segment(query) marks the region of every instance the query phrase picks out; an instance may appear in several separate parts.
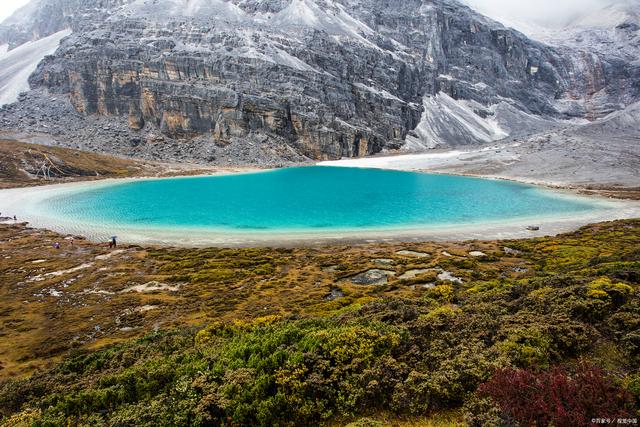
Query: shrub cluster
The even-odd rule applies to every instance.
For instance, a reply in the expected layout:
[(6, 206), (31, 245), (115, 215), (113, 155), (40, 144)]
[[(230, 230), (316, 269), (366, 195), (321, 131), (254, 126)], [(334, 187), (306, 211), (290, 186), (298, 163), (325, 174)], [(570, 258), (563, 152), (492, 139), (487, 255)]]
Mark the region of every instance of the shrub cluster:
[(491, 398), (502, 410), (503, 414), (523, 425), (530, 425), (568, 427), (589, 425), (593, 418), (628, 419), (634, 416), (634, 400), (632, 395), (608, 378), (602, 369), (583, 362), (572, 368), (566, 367), (555, 367), (549, 370), (538, 372), (528, 370), (508, 369), (497, 370), (491, 380), (479, 386), (479, 394)]

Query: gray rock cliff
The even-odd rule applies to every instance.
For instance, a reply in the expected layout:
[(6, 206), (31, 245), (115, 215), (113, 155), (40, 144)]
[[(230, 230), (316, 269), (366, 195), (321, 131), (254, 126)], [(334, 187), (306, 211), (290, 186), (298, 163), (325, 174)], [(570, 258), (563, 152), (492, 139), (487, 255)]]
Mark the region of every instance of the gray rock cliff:
[[(0, 42), (14, 46), (32, 38), (40, 38), (67, 27), (73, 30), (54, 55), (45, 58), (30, 79), (31, 86), (68, 98), (80, 117), (109, 117), (127, 122), (127, 138), (149, 143), (149, 134), (162, 133), (169, 144), (200, 140), (223, 148), (245, 139), (267, 139), (286, 146), (287, 150), (312, 159), (333, 159), (368, 155), (405, 146), (407, 141), (429, 139), (413, 145), (419, 147), (484, 142), (504, 136), (482, 121), (499, 123), (502, 110), (510, 117), (528, 117), (536, 124), (574, 118), (596, 119), (640, 100), (640, 70), (621, 57), (551, 46), (532, 40), (485, 17), (452, 0), (102, 0), (36, 0), (0, 26)], [(423, 129), (426, 122), (433, 129), (449, 129), (444, 137)], [(3, 110), (9, 127), (16, 122), (10, 108)], [(450, 125), (452, 107), (458, 119), (452, 133)]]

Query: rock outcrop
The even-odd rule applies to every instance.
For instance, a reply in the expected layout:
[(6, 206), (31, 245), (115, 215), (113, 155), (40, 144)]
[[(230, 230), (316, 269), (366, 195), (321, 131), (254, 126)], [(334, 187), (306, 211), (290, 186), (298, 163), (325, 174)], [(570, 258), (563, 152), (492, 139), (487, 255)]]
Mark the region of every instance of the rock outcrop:
[[(414, 132), (424, 120), (425, 106), (445, 100), (447, 104), (434, 106), (434, 111), (445, 111), (452, 100), (464, 100), (477, 116), (491, 121), (499, 111), (520, 112), (537, 121), (578, 117), (597, 118), (640, 97), (627, 82), (639, 76), (620, 73), (618, 65), (597, 54), (567, 57), (562, 50), (531, 40), (480, 15), (453, 0), (410, 0), (394, 2), (377, 0), (37, 0), (0, 28), (0, 43), (18, 44), (29, 34), (40, 37), (69, 26), (73, 31), (54, 55), (46, 58), (31, 78), (32, 87), (43, 87), (53, 93), (67, 95), (76, 111), (85, 116), (98, 115), (125, 119), (131, 132), (158, 131), (172, 141), (203, 138), (223, 147), (243, 138), (265, 137), (286, 145), (299, 154), (312, 159), (331, 159), (369, 155), (403, 146), (407, 139), (430, 138), (431, 132)], [(447, 128), (447, 114), (438, 125), (447, 131), (420, 146), (481, 142), (506, 133), (483, 126), (486, 135), (475, 139)], [(491, 108), (502, 103), (509, 108)]]

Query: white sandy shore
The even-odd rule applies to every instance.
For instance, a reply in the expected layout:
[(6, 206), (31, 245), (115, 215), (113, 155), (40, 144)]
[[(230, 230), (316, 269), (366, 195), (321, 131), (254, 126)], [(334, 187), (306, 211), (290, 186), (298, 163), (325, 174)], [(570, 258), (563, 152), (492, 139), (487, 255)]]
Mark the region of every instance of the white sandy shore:
[[(393, 155), (320, 162), (322, 166), (371, 168), (462, 175), (507, 180), (558, 188), (613, 187), (626, 188), (640, 187), (640, 175), (638, 171), (639, 154), (631, 148), (638, 146), (637, 141), (628, 143), (614, 150), (600, 152), (592, 146), (597, 143), (592, 141), (567, 143), (555, 141), (543, 144), (536, 140), (517, 142), (501, 142), (480, 146), (472, 146), (453, 151), (435, 150), (426, 153)], [(602, 146), (602, 141), (598, 141), (596, 147)]]
[[(640, 218), (640, 202), (616, 200), (590, 197), (590, 201), (600, 208), (580, 215), (551, 216), (448, 226), (443, 225), (407, 228), (355, 230), (337, 229), (298, 231), (238, 231), (184, 228), (161, 228), (126, 226), (109, 226), (97, 223), (84, 223), (47, 214), (39, 211), (38, 204), (50, 198), (85, 190), (139, 180), (128, 179), (81, 182), (36, 187), (0, 190), (0, 212), (9, 216), (18, 215), (18, 221), (28, 221), (32, 227), (48, 229), (67, 234), (84, 236), (95, 242), (105, 242), (113, 235), (118, 235), (120, 242), (149, 245), (198, 247), (215, 246), (293, 246), (350, 243), (471, 240), (526, 238), (550, 235), (571, 231), (590, 223), (619, 219)], [(539, 225), (541, 230), (533, 232), (526, 230), (527, 225)], [(565, 197), (582, 197), (570, 192), (562, 192)], [(362, 159), (379, 162), (390, 161), (381, 159)]]
[(411, 154), (384, 155), (371, 157), (346, 159), (320, 162), (319, 166), (383, 169), (389, 170), (467, 175), (483, 178), (509, 180), (530, 184), (566, 188), (572, 186), (560, 181), (544, 180), (523, 176), (492, 172), (496, 164), (505, 165), (520, 160), (520, 154), (516, 151), (521, 148), (521, 143), (512, 143), (508, 144), (497, 144), (478, 147), (470, 147), (465, 150), (435, 150), (425, 153)]

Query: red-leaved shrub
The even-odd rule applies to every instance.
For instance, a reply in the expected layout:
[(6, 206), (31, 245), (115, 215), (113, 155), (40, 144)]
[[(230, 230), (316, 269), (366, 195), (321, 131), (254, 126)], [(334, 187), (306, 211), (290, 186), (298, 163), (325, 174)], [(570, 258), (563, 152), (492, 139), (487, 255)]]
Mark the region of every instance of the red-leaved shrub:
[(581, 363), (571, 369), (566, 367), (556, 367), (545, 371), (537, 372), (509, 369), (498, 370), (490, 380), (480, 386), (479, 393), (492, 399), (504, 413), (524, 426), (547, 426), (564, 427), (589, 426), (593, 418), (604, 418), (613, 419), (633, 416), (633, 397), (623, 389), (617, 386), (600, 368), (585, 363)]

